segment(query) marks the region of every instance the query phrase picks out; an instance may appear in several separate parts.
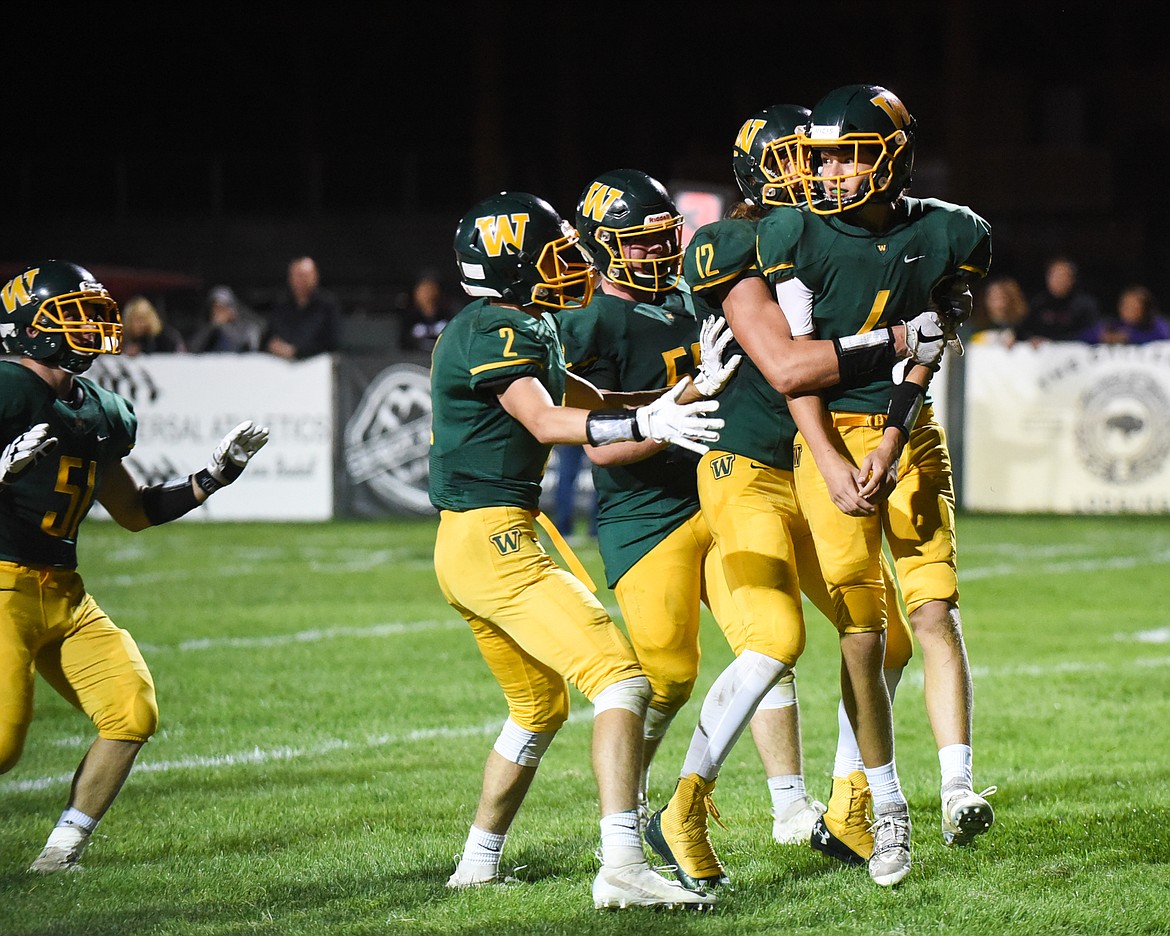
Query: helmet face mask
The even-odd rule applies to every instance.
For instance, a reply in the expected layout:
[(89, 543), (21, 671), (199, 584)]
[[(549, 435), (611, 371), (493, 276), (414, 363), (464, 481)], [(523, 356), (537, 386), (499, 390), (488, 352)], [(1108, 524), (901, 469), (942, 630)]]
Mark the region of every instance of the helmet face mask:
[(544, 200), (526, 193), (503, 192), (480, 202), (464, 215), (456, 229), (454, 247), (462, 287), (469, 296), (501, 299), (506, 303), (521, 306), (537, 305), (555, 309), (580, 308), (589, 303), (593, 290), (592, 268), (581, 256), (577, 231)]
[[(868, 203), (894, 203), (909, 187), (913, 174), (915, 121), (897, 96), (880, 86), (852, 85), (833, 91), (814, 107), (810, 123), (798, 130), (796, 147), (796, 166), (805, 199), (812, 212), (824, 215), (838, 214)], [(860, 184), (842, 184), (859, 178)], [(826, 162), (835, 170), (825, 173)]]
[(684, 219), (663, 185), (638, 170), (615, 170), (601, 175), (589, 183), (578, 202), (576, 218), (582, 241), (580, 248), (606, 280), (636, 291), (657, 294), (677, 289), (683, 255), (681, 231)]
[(808, 108), (792, 105), (773, 105), (754, 114), (745, 121), (737, 134), (732, 153), (733, 172), (744, 200), (753, 205), (769, 207), (798, 204), (800, 200), (798, 177), (795, 170), (796, 155), (795, 148), (797, 127), (808, 122), (810, 115)]
[(80, 373), (88, 369), (97, 354), (118, 354), (122, 348), (122, 325), (118, 305), (99, 282), (84, 268), (62, 261), (50, 261), (27, 269), (0, 288), (0, 334), (5, 350), (60, 367), (72, 373)]

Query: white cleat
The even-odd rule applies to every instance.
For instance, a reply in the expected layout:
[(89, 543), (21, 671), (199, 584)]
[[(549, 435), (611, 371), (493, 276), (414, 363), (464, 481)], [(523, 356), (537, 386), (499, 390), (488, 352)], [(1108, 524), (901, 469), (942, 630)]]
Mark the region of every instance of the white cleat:
[(460, 889), (505, 883), (509, 880), (501, 875), (497, 867), (490, 864), (459, 861), (455, 870), (446, 883), (446, 887), (450, 889)]
[(631, 907), (652, 907), (666, 909), (698, 909), (713, 908), (717, 902), (715, 895), (688, 890), (676, 881), (668, 880), (649, 868), (644, 862), (617, 867), (602, 867), (593, 883), (592, 890), (595, 909), (625, 909)]
[(954, 787), (943, 792), (941, 826), (944, 843), (949, 846), (962, 846), (970, 843), (975, 837), (988, 831), (994, 822), (994, 812), (986, 798), (998, 791), (993, 785), (980, 793), (975, 793), (972, 789), (963, 787)]
[(46, 846), (33, 862), (28, 870), (33, 873), (48, 874), (63, 872), (80, 872), (82, 869), (79, 862), (85, 844), (84, 840), (80, 845), (71, 847), (55, 846)]
[(868, 863), (869, 875), (879, 886), (892, 886), (900, 882), (909, 872), (911, 867), (910, 844), (911, 825), (907, 806), (890, 804), (875, 808), (875, 820), (873, 825), (874, 849)]
[(773, 812), (774, 820), (772, 834), (775, 843), (783, 845), (809, 845), (811, 836), (818, 819), (826, 810), (826, 805), (806, 795), (804, 799), (791, 804), (779, 816)]

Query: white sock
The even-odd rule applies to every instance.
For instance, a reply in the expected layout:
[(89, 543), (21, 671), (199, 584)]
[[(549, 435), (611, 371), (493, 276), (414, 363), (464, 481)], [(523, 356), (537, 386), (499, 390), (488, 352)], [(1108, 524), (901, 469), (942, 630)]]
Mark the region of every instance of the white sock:
[(59, 818), (57, 824), (58, 827), (69, 826), (80, 828), (86, 832), (86, 834), (91, 834), (96, 828), (98, 820), (91, 817), (72, 807), (68, 807), (63, 812)]
[(973, 789), (973, 754), (971, 745), (961, 744), (952, 744), (939, 749), (938, 755), (939, 759), (941, 776), (941, 786), (943, 790), (953, 786), (961, 786), (967, 789)]
[(803, 774), (769, 777), (767, 781), (772, 800), (774, 815), (779, 816), (792, 804), (798, 802), (803, 802), (807, 797)]
[(880, 806), (894, 804), (903, 807), (908, 807), (907, 801), (901, 789), (894, 759), (887, 764), (876, 768), (864, 768), (868, 780), (871, 792), (875, 814), (879, 811)]
[(506, 840), (507, 834), (498, 834), (489, 832), (472, 825), (459, 864), (475, 864), (489, 866), (494, 870), (498, 870), (503, 847)]
[(852, 726), (847, 715), (843, 700), (839, 700), (838, 707), (838, 739), (834, 763), (833, 776), (843, 778), (855, 771), (864, 769), (864, 765)]
[(723, 670), (712, 685), (703, 701), (698, 723), (685, 758), (680, 776), (687, 776), (694, 773), (706, 780), (715, 780), (721, 766), (749, 723), (759, 702), (788, 668), (784, 663), (752, 650), (745, 650)]
[(641, 835), (639, 830), (636, 810), (628, 810), (603, 816), (600, 821), (602, 857), (603, 864), (610, 867), (619, 867), (645, 861)]

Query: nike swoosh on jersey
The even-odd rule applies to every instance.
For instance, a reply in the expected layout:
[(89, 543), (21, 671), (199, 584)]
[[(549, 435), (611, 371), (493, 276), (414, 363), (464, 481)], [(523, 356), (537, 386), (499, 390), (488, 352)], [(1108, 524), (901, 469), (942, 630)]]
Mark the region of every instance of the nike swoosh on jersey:
[(926, 255), (920, 255), (915, 257), (905, 256), (903, 258), (904, 263), (911, 263), (921, 259), (925, 258)]

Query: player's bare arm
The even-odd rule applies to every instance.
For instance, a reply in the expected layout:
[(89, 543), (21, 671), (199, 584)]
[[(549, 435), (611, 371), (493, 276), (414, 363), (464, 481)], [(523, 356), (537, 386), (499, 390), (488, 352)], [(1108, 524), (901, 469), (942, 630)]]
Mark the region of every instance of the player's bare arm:
[[(836, 385), (842, 380), (842, 354), (850, 354), (848, 343), (820, 340), (796, 344), (789, 322), (766, 282), (759, 277), (746, 276), (739, 279), (726, 294), (722, 304), (724, 314), (737, 340), (772, 386), (782, 394), (800, 393)], [(887, 340), (892, 342), (895, 359), (909, 356), (905, 324), (896, 324), (888, 330)]]
[[(684, 380), (667, 392), (652, 391), (648, 394), (652, 402), (630, 409), (626, 404), (614, 409), (594, 407), (590, 409), (556, 405), (543, 385), (535, 377), (527, 376), (513, 381), (498, 397), (503, 408), (543, 444), (590, 444), (595, 446), (650, 439), (661, 442), (672, 442), (699, 452), (708, 450), (704, 443), (717, 441), (723, 420), (709, 416), (718, 408), (718, 401), (706, 399), (684, 405), (678, 401), (689, 382)], [(597, 402), (598, 398), (590, 393), (591, 383), (567, 374), (566, 402), (583, 401)], [(647, 396), (639, 393), (608, 393), (592, 388), (606, 408), (614, 402), (625, 404)]]
[(827, 412), (821, 397), (814, 393), (787, 397), (791, 414), (818, 469), (825, 481), (834, 504), (844, 513), (850, 516), (869, 516), (876, 512), (876, 505), (861, 495), (857, 482), (857, 468), (839, 453), (829, 437)]

